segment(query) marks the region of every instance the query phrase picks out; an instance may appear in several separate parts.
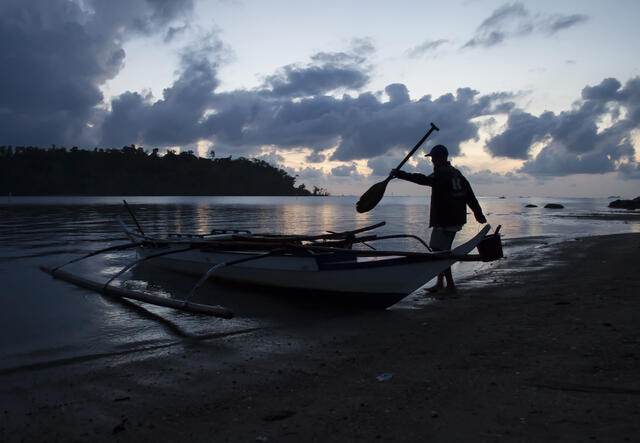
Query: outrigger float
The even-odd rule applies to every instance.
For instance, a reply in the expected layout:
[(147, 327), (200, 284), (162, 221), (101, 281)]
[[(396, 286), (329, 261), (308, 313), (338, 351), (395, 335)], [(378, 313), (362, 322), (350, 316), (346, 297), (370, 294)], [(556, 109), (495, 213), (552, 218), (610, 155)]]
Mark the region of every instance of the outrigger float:
[[(165, 234), (152, 236), (145, 234), (132, 213), (138, 229), (134, 230), (118, 220), (131, 243), (114, 246), (77, 258), (56, 268), (42, 268), (53, 276), (105, 294), (128, 298), (168, 307), (227, 318), (234, 314), (224, 307), (194, 303), (188, 300), (206, 280), (210, 279), (285, 292), (305, 301), (311, 299), (325, 303), (386, 309), (419, 288), (458, 261), (492, 261), (502, 257), (499, 227), (494, 234), (487, 235), (491, 228), (487, 224), (474, 237), (450, 251), (432, 252), (421, 238), (413, 235), (377, 235), (369, 232), (384, 225), (385, 221), (355, 230), (314, 235), (254, 234), (248, 231), (228, 230), (215, 230), (206, 235)], [(164, 269), (200, 277), (191, 291), (182, 299), (161, 297), (112, 285), (115, 279), (141, 262), (147, 262)], [(105, 283), (96, 282), (64, 271), (63, 266), (104, 252), (136, 248), (137, 260), (126, 266)], [(428, 252), (376, 250), (369, 243), (390, 238), (411, 238), (422, 244)], [(369, 246), (369, 250), (353, 248), (358, 244)], [(470, 254), (477, 247), (480, 254)]]

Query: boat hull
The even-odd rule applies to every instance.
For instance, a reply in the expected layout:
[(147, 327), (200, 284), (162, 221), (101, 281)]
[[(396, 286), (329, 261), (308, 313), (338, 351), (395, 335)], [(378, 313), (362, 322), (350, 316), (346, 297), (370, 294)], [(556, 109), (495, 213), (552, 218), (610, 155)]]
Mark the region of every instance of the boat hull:
[[(259, 253), (222, 251), (203, 248), (171, 253), (172, 248), (176, 250), (183, 249), (185, 245), (171, 244), (162, 247), (142, 246), (138, 248), (138, 255), (143, 258), (162, 253), (168, 253), (148, 260), (154, 265), (172, 271), (201, 277), (215, 265), (232, 262), (245, 258), (253, 258), (248, 261), (227, 266), (223, 265), (214, 270), (210, 278), (221, 281), (286, 292), (304, 298), (324, 299), (328, 302), (382, 308), (390, 306), (422, 286), (456, 262), (452, 259), (426, 259), (418, 257), (389, 257), (365, 260), (346, 254), (312, 254), (263, 256)], [(453, 250), (454, 254), (468, 254), (484, 236), (489, 228), (487, 227), (471, 240)]]

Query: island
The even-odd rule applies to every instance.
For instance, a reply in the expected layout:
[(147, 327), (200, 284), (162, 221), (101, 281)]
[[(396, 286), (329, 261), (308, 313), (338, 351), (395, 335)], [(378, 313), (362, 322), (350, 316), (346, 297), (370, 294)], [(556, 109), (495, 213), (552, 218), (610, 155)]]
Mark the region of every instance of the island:
[(175, 195), (214, 196), (311, 196), (328, 195), (327, 190), (314, 186), (310, 191), (305, 184), (296, 185), (296, 178), (283, 169), (275, 167), (263, 160), (231, 157), (216, 158), (214, 151), (210, 152), (209, 158), (202, 158), (189, 151), (178, 153), (170, 149), (162, 156), (157, 148), (149, 152), (135, 145), (125, 146), (120, 149), (101, 149), (85, 150), (74, 147), (69, 150), (54, 145), (50, 148), (0, 146), (0, 192), (5, 195), (82, 195), (103, 196), (108, 195), (171, 196)]

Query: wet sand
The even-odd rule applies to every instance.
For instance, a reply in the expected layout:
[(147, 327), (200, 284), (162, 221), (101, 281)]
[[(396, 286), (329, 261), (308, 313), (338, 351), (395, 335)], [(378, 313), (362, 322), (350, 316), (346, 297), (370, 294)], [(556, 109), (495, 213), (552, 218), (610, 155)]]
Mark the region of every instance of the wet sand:
[[(590, 238), (548, 246), (538, 258), (502, 261), (486, 278), (487, 284), (480, 288), (462, 284), (458, 298), (425, 299), (420, 309), (393, 309), (381, 312), (325, 313), (312, 318), (292, 315), (291, 322), (279, 326), (209, 338), (177, 338), (173, 344), (159, 346), (149, 345), (145, 351), (0, 373), (0, 441), (9, 441), (419, 441), (599, 441), (608, 442), (639, 441), (640, 433), (640, 234), (625, 234)], [(513, 272), (524, 264), (529, 271)]]

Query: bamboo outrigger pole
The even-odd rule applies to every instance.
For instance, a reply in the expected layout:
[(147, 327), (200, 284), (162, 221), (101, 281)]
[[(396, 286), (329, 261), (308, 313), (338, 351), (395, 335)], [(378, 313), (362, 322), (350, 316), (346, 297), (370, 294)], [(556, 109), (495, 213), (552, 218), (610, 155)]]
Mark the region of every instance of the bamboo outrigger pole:
[(163, 297), (153, 295), (116, 286), (107, 285), (87, 279), (59, 269), (56, 270), (42, 266), (41, 270), (50, 274), (55, 278), (59, 278), (75, 284), (82, 287), (101, 293), (105, 295), (119, 297), (141, 301), (152, 304), (181, 310), (201, 314), (205, 314), (228, 319), (234, 316), (233, 312), (221, 306), (215, 306), (189, 302)]

